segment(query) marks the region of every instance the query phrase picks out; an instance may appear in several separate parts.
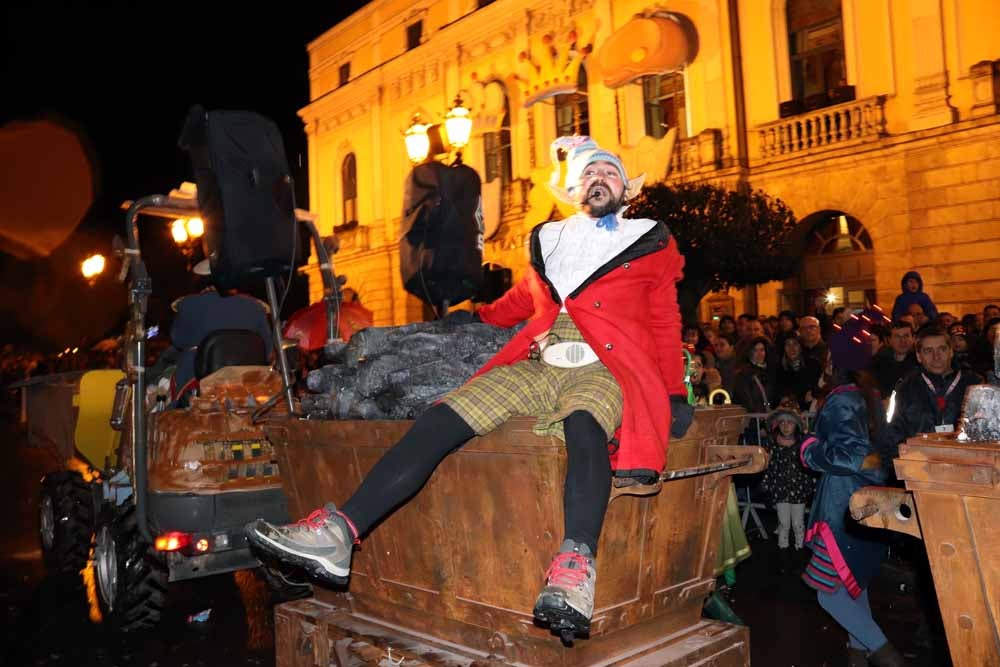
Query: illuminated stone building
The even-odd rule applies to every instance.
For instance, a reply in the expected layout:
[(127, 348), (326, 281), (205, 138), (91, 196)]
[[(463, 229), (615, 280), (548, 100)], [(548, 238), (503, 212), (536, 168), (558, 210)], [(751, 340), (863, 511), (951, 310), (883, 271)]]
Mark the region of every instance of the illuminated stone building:
[(309, 44), (311, 103), (300, 112), (309, 139), (310, 205), (343, 242), (336, 266), (382, 326), (423, 319), (422, 304), (401, 289), (397, 250), (404, 180), (410, 168), (402, 136), (417, 113), (424, 123), (439, 123), (458, 94), (474, 114), (473, 138), (462, 157), (482, 175), (487, 237), (484, 261), (512, 268), (516, 280), (526, 265), (529, 229), (558, 212), (544, 185), (550, 173), (549, 144), (558, 134), (587, 133), (620, 154), (631, 174), (647, 172), (647, 181), (706, 180), (733, 187), (741, 181), (785, 200), (802, 222), (790, 253), (804, 256), (799, 274), (786, 281), (704, 300), (702, 315), (747, 309), (770, 314), (788, 306), (800, 311), (819, 295), (853, 307), (872, 300), (891, 305), (904, 271), (917, 269), (940, 309), (966, 313), (1000, 297), (1000, 50), (1000, 4), (993, 0), (682, 0), (648, 3), (631, 0), (375, 0)]

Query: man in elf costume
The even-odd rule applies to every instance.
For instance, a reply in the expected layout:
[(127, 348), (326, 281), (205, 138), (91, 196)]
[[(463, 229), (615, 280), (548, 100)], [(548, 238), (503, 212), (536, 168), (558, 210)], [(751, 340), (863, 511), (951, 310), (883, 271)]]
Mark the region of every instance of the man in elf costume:
[(683, 259), (663, 222), (623, 217), (626, 202), (638, 193), (643, 177), (629, 180), (619, 157), (600, 148), (590, 137), (561, 137), (552, 145), (552, 157), (565, 157), (565, 188), (558, 186), (559, 163), (550, 186), (556, 197), (573, 202), (579, 211), (567, 219), (539, 224), (530, 235), (530, 264), (522, 280), (500, 299), (479, 309), (474, 318), (497, 327), (527, 323), (471, 380), (420, 416), (402, 439), (375, 465), (353, 496), (339, 510), (330, 503), (296, 524), (278, 526), (259, 520), (246, 526), (249, 541), (265, 553), (301, 567), (323, 580), (343, 585), (349, 574), (353, 546), (384, 516), (416, 494), (443, 458), (476, 435), (488, 433), (516, 414), (536, 416), (535, 433), (555, 435), (567, 443), (567, 471), (564, 490), (564, 536), (534, 607), (534, 616), (561, 634), (587, 635), (593, 611), (596, 573), (595, 557), (614, 475), (651, 480), (665, 467), (668, 438), (684, 436), (693, 416), (684, 385), (676, 283), (682, 276)]

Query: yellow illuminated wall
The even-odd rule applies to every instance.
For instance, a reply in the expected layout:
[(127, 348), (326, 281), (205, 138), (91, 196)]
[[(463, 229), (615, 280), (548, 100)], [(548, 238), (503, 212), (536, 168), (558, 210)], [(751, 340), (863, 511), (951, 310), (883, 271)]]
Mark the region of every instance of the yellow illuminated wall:
[[(530, 81), (519, 55), (551, 32), (559, 49), (567, 48), (569, 31), (594, 36), (594, 50), (638, 12), (655, 8), (686, 16), (698, 30), (698, 54), (684, 70), (688, 136), (672, 141), (645, 136), (641, 86), (604, 87), (594, 53), (586, 59), (591, 134), (602, 144), (620, 153), (630, 173), (647, 172), (647, 180), (708, 180), (732, 186), (741, 180), (784, 199), (801, 219), (822, 210), (838, 210), (857, 218), (870, 233), (873, 252), (859, 272), (876, 290), (879, 303), (892, 303), (902, 271), (921, 270), (927, 290), (943, 309), (964, 313), (1000, 296), (1000, 264), (992, 260), (1000, 250), (1000, 118), (997, 114), (995, 61), (1000, 60), (1000, 4), (992, 0), (842, 0), (841, 9), (847, 84), (855, 86), (854, 102), (781, 120), (778, 105), (791, 97), (785, 0), (692, 0), (652, 3), (616, 0), (498, 0), (479, 9), (476, 0), (375, 0), (309, 44), (311, 103), (300, 112), (309, 139), (310, 203), (326, 232), (337, 231), (343, 245), (334, 262), (382, 326), (422, 319), (422, 306), (401, 289), (397, 250), (403, 183), (409, 169), (402, 134), (416, 111), (426, 120), (440, 121), (458, 92), (474, 112), (474, 135), (464, 160), (484, 175), (483, 133), (498, 126), (495, 100), (486, 86), (502, 84), (510, 99), (513, 185), (487, 203), (488, 227), (498, 229), (487, 245), (484, 259), (511, 267), (517, 277), (526, 265), (526, 239), (532, 225), (548, 216), (553, 203), (541, 189), (549, 170), (548, 147), (556, 132), (552, 101), (525, 108), (521, 104)], [(797, 284), (792, 281), (734, 294), (736, 311), (755, 306), (760, 313), (777, 313)], [(358, 188), (358, 225), (344, 225), (341, 165), (349, 153), (356, 155)], [(816, 144), (783, 151), (781, 140), (795, 123), (811, 125)], [(420, 20), (424, 26), (420, 45), (407, 51), (407, 27)], [(340, 67), (349, 62), (351, 80), (340, 86)], [(828, 132), (829, 122), (852, 131)], [(742, 111), (737, 73), (742, 73)]]

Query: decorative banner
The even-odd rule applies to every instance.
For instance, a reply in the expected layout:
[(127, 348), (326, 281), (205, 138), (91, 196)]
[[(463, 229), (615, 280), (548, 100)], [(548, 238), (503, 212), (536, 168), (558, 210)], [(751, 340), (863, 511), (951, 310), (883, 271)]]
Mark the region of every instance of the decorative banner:
[(75, 132), (50, 120), (11, 123), (0, 128), (0, 250), (21, 259), (45, 257), (66, 240), (83, 218), (94, 200), (95, 180), (92, 165), (82, 142)]

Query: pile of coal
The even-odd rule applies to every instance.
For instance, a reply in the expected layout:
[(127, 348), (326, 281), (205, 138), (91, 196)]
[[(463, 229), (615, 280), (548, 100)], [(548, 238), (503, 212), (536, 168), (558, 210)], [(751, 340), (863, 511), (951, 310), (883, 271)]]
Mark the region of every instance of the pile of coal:
[(446, 394), (464, 383), (511, 339), (518, 328), (500, 328), (481, 323), (453, 324), (437, 320), (394, 327), (370, 327), (355, 333), (345, 346), (326, 352), (332, 363), (310, 372), (307, 377), (308, 393), (301, 398), (302, 409), (312, 419), (413, 419)]
[(961, 431), (958, 437), (960, 442), (972, 441), (977, 442), (993, 442), (1000, 445), (1000, 387), (988, 385), (975, 385), (968, 388), (963, 407), (963, 417), (961, 421)]

